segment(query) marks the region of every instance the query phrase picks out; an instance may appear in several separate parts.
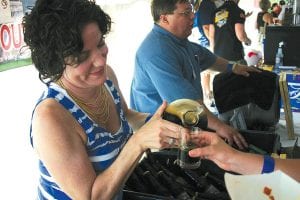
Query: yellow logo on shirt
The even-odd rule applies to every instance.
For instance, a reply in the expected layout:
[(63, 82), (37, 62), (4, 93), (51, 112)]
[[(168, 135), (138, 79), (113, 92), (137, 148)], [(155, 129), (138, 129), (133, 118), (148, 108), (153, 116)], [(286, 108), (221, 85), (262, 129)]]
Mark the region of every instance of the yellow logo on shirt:
[(222, 27), (225, 23), (226, 24), (227, 21), (229, 16), (229, 12), (226, 10), (221, 10), (217, 12), (215, 16), (215, 23), (218, 27)]

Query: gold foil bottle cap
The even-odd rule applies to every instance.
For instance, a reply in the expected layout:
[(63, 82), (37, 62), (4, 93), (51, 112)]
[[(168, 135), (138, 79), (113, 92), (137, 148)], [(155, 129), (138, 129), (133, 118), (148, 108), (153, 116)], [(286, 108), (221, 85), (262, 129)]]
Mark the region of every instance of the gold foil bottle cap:
[(183, 119), (184, 125), (189, 127), (197, 125), (199, 120), (199, 116), (198, 118), (199, 113), (194, 111), (188, 111), (183, 115)]
[[(170, 103), (164, 112), (170, 114), (168, 116), (170, 120), (172, 118), (171, 122), (172, 121), (176, 121), (177, 124), (178, 120), (173, 117), (175, 116), (179, 119), (181, 124), (185, 127), (201, 126), (205, 126), (201, 128), (203, 128), (207, 127), (207, 118), (206, 113), (204, 109), (204, 106), (198, 103), (197, 101), (189, 99), (179, 99)], [(172, 116), (170, 119), (170, 115), (173, 115)]]

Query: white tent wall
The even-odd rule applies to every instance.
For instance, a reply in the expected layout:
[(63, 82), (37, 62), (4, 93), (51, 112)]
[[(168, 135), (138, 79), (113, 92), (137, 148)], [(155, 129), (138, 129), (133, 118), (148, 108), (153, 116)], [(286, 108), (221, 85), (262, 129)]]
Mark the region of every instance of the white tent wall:
[(260, 50), (260, 48), (258, 42), (258, 32), (256, 28), (256, 24), (257, 14), (261, 11), (259, 7), (259, 0), (240, 0), (239, 5), (246, 13), (251, 12), (253, 12), (252, 15), (246, 18), (245, 26), (245, 30), (248, 36), (251, 40), (252, 42), (251, 46), (245, 46), (245, 50), (246, 52), (252, 49), (259, 50)]
[[(134, 65), (135, 54), (138, 47), (141, 42), (147, 34), (151, 29), (153, 25), (153, 21), (151, 16), (150, 5), (150, 0), (124, 0), (120, 3), (117, 1), (107, 1), (107, 3), (102, 2), (102, 0), (96, 1), (111, 17), (113, 22), (112, 27), (112, 31), (108, 35), (106, 40), (109, 48), (108, 61), (107, 63), (112, 66), (118, 78), (120, 87), (125, 98), (129, 106), (129, 97), (131, 81), (133, 73)], [(118, 3), (112, 3), (114, 2), (118, 2)]]

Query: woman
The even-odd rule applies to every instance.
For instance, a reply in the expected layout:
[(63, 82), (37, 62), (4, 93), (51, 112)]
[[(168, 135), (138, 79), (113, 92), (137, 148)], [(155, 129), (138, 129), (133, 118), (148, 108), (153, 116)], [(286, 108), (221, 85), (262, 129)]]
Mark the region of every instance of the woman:
[(270, 9), (271, 4), (269, 0), (261, 0), (259, 3), (259, 7), (260, 7), (262, 11), (258, 13), (256, 23), (259, 35), (259, 43), (261, 46), (265, 37), (265, 32), (267, 24), (268, 25), (273, 24), (273, 18), (272, 14), (268, 12), (269, 7)]
[(257, 20), (257, 28), (259, 31), (267, 25), (273, 24), (273, 18), (272, 14), (268, 12), (268, 8), (269, 9), (271, 4), (269, 0), (261, 0), (259, 3), (259, 5), (262, 11), (258, 13)]
[(281, 11), (281, 8), (279, 4), (277, 3), (273, 3), (271, 6), (271, 8), (272, 12), (271, 10), (272, 17), (277, 18)]
[(214, 162), (220, 167), (227, 171), (235, 172), (241, 174), (252, 174), (269, 173), (275, 170), (280, 170), (284, 172), (299, 182), (300, 180), (300, 175), (299, 171), (300, 167), (300, 159), (275, 159), (269, 156), (265, 156), (239, 151), (231, 147), (227, 144), (219, 137), (214, 133), (204, 131), (196, 136), (198, 137), (193, 139), (198, 142), (199, 148), (194, 149), (189, 152), (190, 157), (199, 157), (203, 158), (208, 159)]
[[(144, 152), (150, 148), (170, 148), (174, 139), (178, 138), (180, 126), (161, 119), (161, 115), (166, 106), (165, 101), (148, 123), (144, 124), (151, 116), (146, 113), (139, 113), (128, 109), (118, 85), (117, 79), (111, 67), (106, 64), (108, 49), (104, 39), (111, 26), (111, 19), (101, 8), (91, 1), (85, 0), (37, 0), (36, 4), (31, 13), (24, 17), (24, 39), (32, 51), (32, 60), (40, 75), (40, 79), (47, 84), (47, 88), (38, 102), (33, 112), (31, 130), (31, 142), (40, 160), (39, 164), (41, 175), (38, 190), (38, 199), (122, 199), (122, 187)], [(131, 126), (137, 131), (132, 135)]]

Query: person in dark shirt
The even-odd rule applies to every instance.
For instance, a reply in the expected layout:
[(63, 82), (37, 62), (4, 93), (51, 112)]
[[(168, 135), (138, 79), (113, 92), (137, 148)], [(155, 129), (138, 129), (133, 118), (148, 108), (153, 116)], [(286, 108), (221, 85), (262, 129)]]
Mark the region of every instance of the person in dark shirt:
[(211, 27), (210, 36), (211, 47), (216, 55), (220, 56), (234, 62), (246, 64), (246, 62), (244, 59), (244, 52), (242, 42), (246, 45), (250, 45), (251, 41), (248, 37), (245, 31), (244, 25), (246, 17), (244, 10), (238, 7), (239, 0), (227, 0), (223, 5), (215, 10), (214, 15), (214, 23)]
[(274, 18), (277, 18), (280, 12), (281, 12), (281, 7), (277, 4), (279, 3), (273, 3), (271, 7), (272, 12), (271, 13)]
[[(217, 6), (216, 4), (220, 5), (224, 1), (208, 0), (202, 0), (202, 1), (196, 14), (195, 18), (197, 19), (198, 23), (198, 28), (203, 30), (204, 34), (203, 38), (207, 41), (206, 45), (207, 44), (206, 48), (210, 48), (209, 39), (208, 40), (209, 34), (209, 28), (212, 23), (213, 25), (213, 14)], [(213, 105), (214, 101), (213, 98), (213, 94), (212, 90), (211, 81), (217, 72), (214, 72), (210, 70), (207, 70), (201, 73), (201, 81), (203, 89), (204, 98), (204, 102), (207, 102), (208, 106)]]
[(204, 31), (206, 37), (208, 38), (209, 36), (209, 25), (212, 24), (213, 24), (213, 14), (216, 8), (216, 6), (213, 0), (203, 0), (200, 5), (199, 8), (198, 13), (199, 11), (198, 19), (201, 19), (197, 21), (202, 23), (197, 24), (199, 25), (197, 26), (201, 26)]
[[(194, 22), (193, 27), (193, 32), (191, 36), (191, 37), (188, 38), (192, 40), (190, 41), (193, 41), (200, 44), (200, 45), (204, 47), (209, 48), (209, 43), (208, 36), (205, 34), (204, 29), (202, 25), (205, 21), (204, 22), (200, 16), (202, 14), (202, 10), (200, 10), (200, 8), (204, 1), (198, 0), (196, 0), (193, 4), (195, 12)], [(194, 34), (194, 32), (197, 32), (197, 34)], [(197, 38), (192, 38), (192, 37), (196, 37)]]
[(260, 32), (261, 31), (260, 29), (266, 25), (273, 24), (273, 18), (272, 14), (268, 12), (268, 8), (269, 9), (271, 4), (269, 0), (262, 0), (259, 2), (259, 6), (261, 10), (262, 11), (258, 13), (257, 20), (257, 28)]
[(272, 24), (273, 24), (273, 18), (272, 14), (268, 12), (269, 7), (270, 9), (271, 4), (269, 0), (261, 0), (259, 3), (259, 7), (261, 8), (261, 12), (258, 13), (256, 23), (256, 27), (258, 31), (259, 35), (259, 44), (261, 45), (265, 36), (265, 30), (267, 25)]

